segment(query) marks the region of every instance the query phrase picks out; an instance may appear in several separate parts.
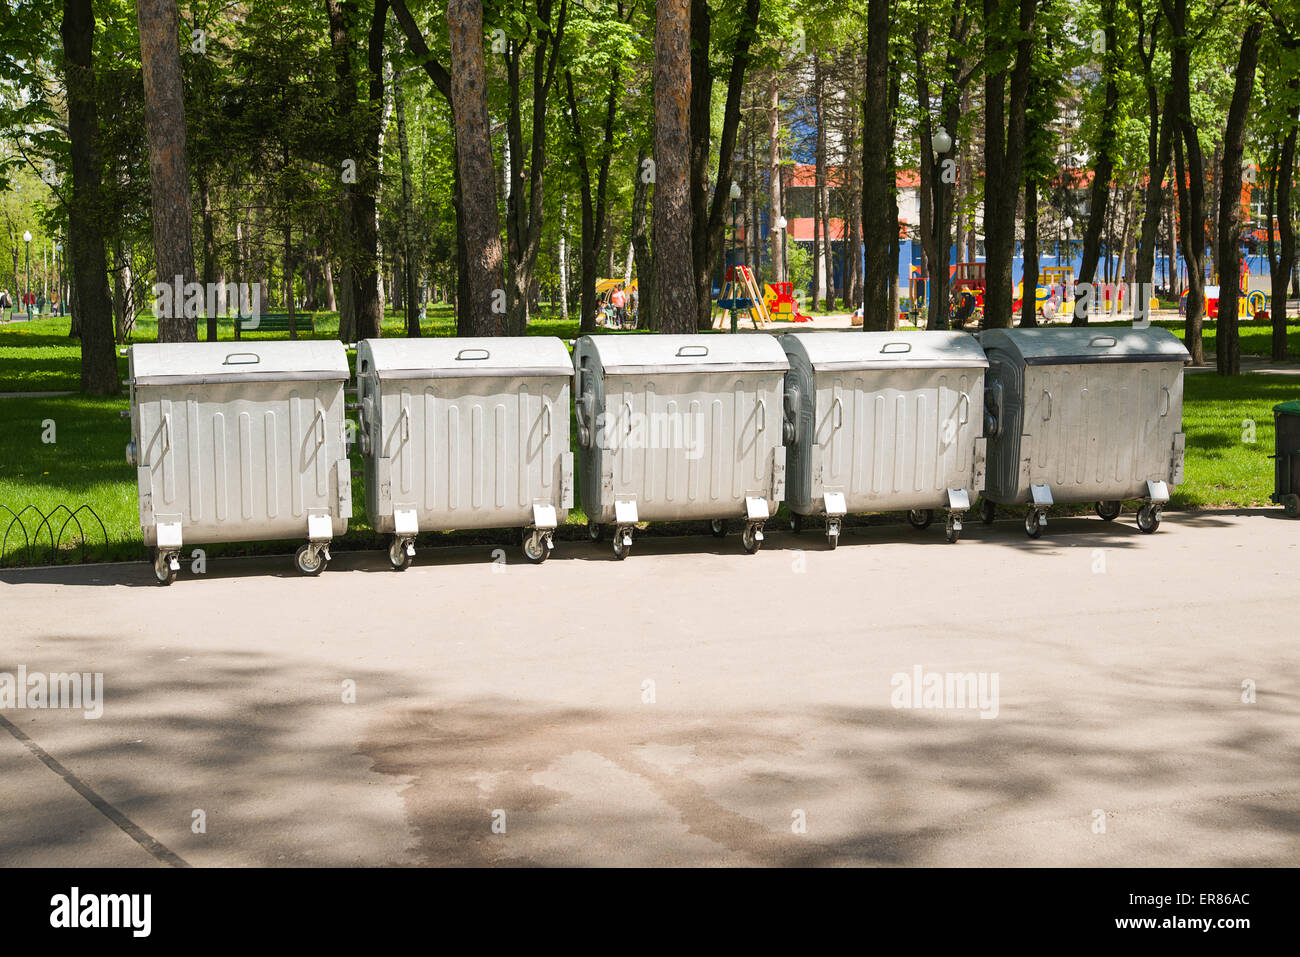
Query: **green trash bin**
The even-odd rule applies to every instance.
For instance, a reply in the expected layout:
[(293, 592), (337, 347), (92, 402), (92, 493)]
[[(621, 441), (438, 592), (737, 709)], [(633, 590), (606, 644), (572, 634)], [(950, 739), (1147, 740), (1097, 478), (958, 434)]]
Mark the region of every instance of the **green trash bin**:
[(1275, 427), (1275, 491), (1271, 497), (1272, 501), (1283, 506), (1286, 514), (1291, 517), (1300, 517), (1300, 399), (1278, 404), (1274, 407)]

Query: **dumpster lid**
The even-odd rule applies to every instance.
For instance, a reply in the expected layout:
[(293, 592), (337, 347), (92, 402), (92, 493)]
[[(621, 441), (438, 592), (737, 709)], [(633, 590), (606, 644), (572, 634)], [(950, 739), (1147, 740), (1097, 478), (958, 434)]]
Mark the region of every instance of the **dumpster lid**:
[(1280, 403), (1274, 406), (1273, 411), (1293, 415), (1300, 415), (1300, 400), (1292, 400), (1286, 402)]
[(336, 340), (304, 340), (300, 341), (244, 341), (136, 344), (131, 347), (131, 366), (136, 386), (193, 384), (212, 384), (255, 381), (290, 381), (347, 380), (350, 375), (346, 352), (342, 343)]
[(1103, 327), (1099, 328), (1041, 329), (989, 329), (979, 333), (980, 344), (986, 349), (999, 348), (1019, 355), (1027, 365), (1071, 364), (1097, 362), (1127, 362), (1190, 361), (1190, 355), (1181, 341), (1168, 330), (1157, 327), (1138, 329), (1127, 327)]
[(571, 376), (573, 372), (572, 360), (563, 341), (554, 337), (485, 337), (409, 339), (368, 339), (358, 343), (358, 372), (364, 371), (364, 363), (371, 363), (380, 379), (487, 377)]
[(627, 334), (583, 337), (597, 356), (606, 374), (639, 374), (744, 371), (786, 371), (790, 367), (784, 351), (774, 337), (765, 335), (735, 334), (660, 335), (656, 334)]
[(804, 355), (815, 371), (901, 368), (986, 368), (988, 362), (977, 340), (968, 333), (951, 331), (883, 332), (845, 332), (786, 333), (779, 338), (787, 353)]

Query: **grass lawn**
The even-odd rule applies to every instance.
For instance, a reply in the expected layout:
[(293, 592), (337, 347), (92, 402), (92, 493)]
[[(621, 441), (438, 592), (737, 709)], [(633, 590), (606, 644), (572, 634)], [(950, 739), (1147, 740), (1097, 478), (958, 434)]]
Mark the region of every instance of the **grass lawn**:
[[(84, 512), (78, 515), (88, 540), (87, 559), (131, 560), (146, 557), (140, 537), (134, 471), (123, 456), (130, 429), (119, 413), (127, 407), (126, 395), (105, 400), (72, 395), (0, 399), (0, 505), (18, 513), (30, 504), (47, 514), (61, 505), (70, 511), (89, 503), (103, 521), (108, 545), (102, 546), (98, 524)], [(1272, 488), (1273, 404), (1300, 397), (1300, 377), (1256, 374), (1226, 380), (1209, 371), (1186, 375), (1184, 425), (1188, 437), (1185, 482), (1174, 494), (1175, 507), (1266, 506)], [(65, 338), (66, 319), (47, 319), (0, 328), (0, 391), (74, 391), (78, 386), (78, 349)], [(62, 527), (68, 513), (60, 510), (31, 551), (33, 562), (46, 559), (52, 537), (60, 543), (62, 561), (78, 560), (79, 536), (74, 522)], [(347, 536), (336, 544), (343, 548), (380, 548), (384, 543), (365, 523), (363, 475), (354, 475), (354, 517)], [(0, 566), (27, 562), (22, 530), (0, 507)], [(509, 542), (510, 532), (436, 533), (421, 536), (421, 547), (443, 540)], [(284, 552), (292, 549), (281, 542), (204, 547), (209, 555)], [(577, 320), (536, 320), (529, 333), (573, 338), (577, 333)], [(1268, 352), (1269, 330), (1243, 323), (1243, 352)], [(426, 335), (451, 335), (455, 328), (447, 310), (436, 310), (422, 328)], [(326, 314), (317, 318), (315, 338), (333, 338), (338, 316)], [(140, 323), (133, 341), (151, 341), (157, 332), (152, 323)], [(385, 333), (401, 335), (402, 318), (390, 315), (385, 319)], [(1300, 356), (1300, 326), (1291, 327), (1290, 349)], [(30, 536), (41, 521), (28, 512), (23, 519)], [(580, 509), (571, 511), (570, 525), (586, 523)], [(54, 426), (53, 442), (42, 441), (49, 420)], [(1207, 327), (1206, 353), (1212, 353), (1213, 338)], [(1249, 440), (1249, 421), (1254, 423), (1254, 443)], [(121, 359), (121, 374), (126, 377), (126, 359)]]

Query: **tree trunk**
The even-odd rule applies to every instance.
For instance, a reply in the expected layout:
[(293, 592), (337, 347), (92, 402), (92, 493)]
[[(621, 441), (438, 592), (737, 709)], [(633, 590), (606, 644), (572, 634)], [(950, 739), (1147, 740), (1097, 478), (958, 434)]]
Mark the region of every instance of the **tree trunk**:
[(823, 251), (823, 241), (828, 247), (830, 241), (823, 227), (823, 221), (826, 217), (824, 206), (827, 169), (826, 164), (825, 77), (820, 55), (813, 53), (813, 78), (814, 116), (816, 125), (815, 144), (813, 275), (812, 308), (814, 312), (821, 310), (829, 278), (825, 273), (826, 258)]
[[(148, 143), (151, 191), (151, 209), (157, 282), (187, 284), (195, 280), (195, 274), (182, 76), (179, 55), (179, 27), (176, 0), (136, 0), (145, 100), (145, 121)], [(184, 296), (179, 302), (173, 301), (167, 315), (158, 316), (158, 339), (163, 342), (197, 341), (197, 317), (185, 317)]]
[(1020, 326), (1026, 328), (1037, 327), (1036, 306), (1039, 267), (1038, 232), (1038, 182), (1031, 175), (1024, 186), (1024, 219), (1023, 268), (1021, 290), (1021, 309)]
[(457, 158), (462, 196), (461, 230), (465, 233), (468, 258), (468, 301), (458, 304), (467, 312), (474, 335), (489, 336), (504, 334), (504, 284), (495, 170), (492, 159), (483, 44), (482, 0), (449, 0), (447, 7), (451, 50), (451, 85), (456, 125)]
[(1204, 365), (1202, 330), (1204, 312), (1205, 202), (1205, 176), (1203, 154), (1190, 102), (1190, 53), (1193, 40), (1187, 33), (1186, 18), (1187, 0), (1163, 0), (1172, 38), (1170, 93), (1177, 109), (1174, 116), (1176, 128), (1175, 155), (1178, 160), (1177, 175), (1180, 187), (1180, 207), (1184, 252), (1188, 273), (1188, 292), (1185, 342), (1194, 365)]
[[(212, 207), (210, 187), (206, 171), (199, 176), (199, 184), (202, 220), (203, 252), (203, 281), (205, 285), (205, 305), (207, 301), (206, 290), (212, 290), (217, 282), (217, 263), (214, 216)], [(206, 340), (212, 342), (218, 340), (218, 315), (206, 315)]]
[[(1270, 188), (1270, 205), (1268, 223), (1270, 274), (1270, 315), (1272, 326), (1271, 357), (1275, 360), (1285, 359), (1287, 350), (1287, 298), (1289, 279), (1296, 262), (1295, 233), (1291, 207), (1291, 191), (1294, 175), (1297, 134), (1297, 121), (1300, 117), (1300, 106), (1293, 105), (1290, 111), (1286, 135), (1276, 156), (1270, 175), (1270, 184), (1276, 179), (1276, 188)], [(1273, 223), (1276, 215), (1279, 248), (1277, 257), (1273, 252)], [(1293, 98), (1300, 81), (1293, 77), (1289, 84)]]
[(654, 80), (654, 148), (655, 192), (653, 212), (653, 240), (656, 310), (661, 330), (666, 333), (694, 333), (698, 308), (691, 239), (690, 155), (689, 101), (691, 97), (689, 11), (689, 0), (659, 0), (656, 9)]
[(774, 282), (785, 282), (784, 267), (784, 231), (776, 226), (783, 214), (780, 145), (780, 103), (778, 73), (773, 69), (767, 83), (767, 92), (769, 199), (769, 240), (771, 260), (771, 273)]
[[(620, 85), (620, 72), (616, 64), (612, 69), (604, 119), (602, 145), (595, 182), (593, 186), (584, 130), (579, 115), (572, 74), (565, 70), (565, 94), (569, 110), (575, 155), (577, 160), (582, 212), (580, 263), (581, 271), (581, 301), (580, 334), (594, 333), (597, 305), (597, 258), (607, 230), (607, 187)], [(639, 180), (651, 179), (643, 151), (635, 174)]]
[(400, 82), (394, 79), (393, 88), (401, 173), (401, 230), (403, 267), (401, 276), (404, 300), (407, 337), (416, 338), (421, 336), (416, 287), (416, 271), (411, 261), (415, 254), (413, 230), (413, 192), (403, 90)]
[(889, 101), (889, 34), (891, 13), (889, 0), (868, 0), (867, 19), (866, 71), (863, 102), (862, 194), (861, 211), (865, 249), (864, 315), (863, 330), (884, 330), (889, 328), (891, 275), (897, 271), (889, 262), (891, 246), (889, 205), (892, 201), (892, 185), (889, 181), (890, 106)]
[[(1018, 0), (1018, 14), (1013, 6), (1008, 13), (1018, 15), (1018, 25), (1003, 24), (1001, 29), (994, 28), (995, 21), (1000, 20), (998, 0), (984, 0), (985, 64), (1003, 61), (995, 68), (987, 68), (985, 86), (985, 171), (984, 230), (986, 253), (986, 284), (983, 325), (987, 328), (1007, 327), (1012, 323), (1013, 259), (1015, 240), (1015, 217), (1023, 166), (1026, 125), (1026, 104), (1030, 77), (1036, 0)], [(1010, 56), (1014, 38), (1014, 61)]]
[(1234, 87), (1225, 129), (1220, 180), (1220, 199), (1218, 221), (1218, 255), (1220, 290), (1216, 348), (1217, 371), (1222, 375), (1240, 375), (1240, 350), (1237, 303), (1241, 269), (1239, 248), (1242, 225), (1242, 162), (1250, 102), (1252, 98), (1263, 20), (1256, 20), (1246, 27), (1234, 71)]
[(98, 395), (115, 395), (119, 393), (111, 295), (109, 289), (105, 244), (100, 223), (102, 173), (92, 48), (95, 26), (91, 0), (65, 0), (61, 27), (67, 95), (68, 133), (72, 180), (68, 237), (76, 292), (75, 313), (81, 340), (80, 386), (83, 392)]
[[(1115, 21), (1116, 0), (1107, 0), (1104, 6), (1105, 51), (1103, 55), (1103, 69), (1106, 81), (1105, 101), (1100, 119), (1092, 181), (1089, 194), (1089, 217), (1084, 231), (1080, 269), (1077, 281), (1083, 283), (1093, 283), (1100, 250), (1101, 230), (1108, 203), (1110, 185), (1113, 176), (1120, 98), (1116, 73), (1119, 54)], [(1086, 325), (1088, 317), (1076, 298), (1072, 324), (1076, 326)]]

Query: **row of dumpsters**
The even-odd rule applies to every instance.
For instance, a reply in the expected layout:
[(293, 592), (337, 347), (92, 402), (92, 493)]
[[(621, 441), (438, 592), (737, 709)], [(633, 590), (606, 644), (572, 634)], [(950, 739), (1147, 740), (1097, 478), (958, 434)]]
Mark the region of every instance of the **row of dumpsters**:
[(302, 573), (320, 574), (353, 514), (353, 452), (360, 451), (367, 520), (389, 540), (388, 558), (396, 570), (410, 565), (418, 533), (516, 527), (528, 560), (545, 561), (578, 493), (593, 542), (610, 537), (615, 557), (626, 558), (640, 523), (699, 520), (721, 537), (735, 526), (748, 553), (761, 548), (765, 527), (784, 501), (795, 531), (812, 518), (836, 547), (846, 515), (898, 511), (919, 528), (943, 513), (947, 540), (956, 543), (973, 502), (987, 523), (998, 505), (1025, 508), (1025, 533), (1039, 537), (1052, 504), (1091, 502), (1104, 520), (1115, 519), (1125, 501), (1137, 503), (1138, 528), (1153, 533), (1184, 468), (1183, 369), (1190, 356), (1177, 338), (1161, 328), (987, 330), (976, 336), (960, 332), (828, 332), (726, 335), (611, 334), (577, 339), (571, 351), (558, 337), (379, 339), (358, 342), (354, 374), (344, 344), (334, 341), (142, 344), (130, 348), (131, 437), (126, 456), (137, 469), (140, 522), (159, 583), (175, 579), (182, 547), (202, 543), (300, 539), (295, 562)]

